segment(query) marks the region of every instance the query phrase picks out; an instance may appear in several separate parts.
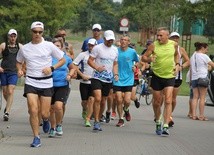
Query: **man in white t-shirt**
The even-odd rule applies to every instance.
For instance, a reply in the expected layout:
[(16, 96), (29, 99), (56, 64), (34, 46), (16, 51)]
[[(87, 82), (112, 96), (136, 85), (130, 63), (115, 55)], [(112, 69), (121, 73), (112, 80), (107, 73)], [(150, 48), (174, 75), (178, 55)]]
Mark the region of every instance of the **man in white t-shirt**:
[[(38, 113), (39, 109), (38, 104), (39, 99), (41, 106), (41, 113), (43, 120), (43, 131), (46, 133), (50, 130), (50, 125), (48, 120), (50, 113), (51, 98), (53, 91), (52, 89), (53, 85), (52, 72), (61, 66), (65, 63), (65, 59), (63, 57), (64, 53), (57, 48), (53, 43), (42, 40), (42, 35), (44, 31), (44, 26), (42, 22), (37, 21), (32, 23), (31, 27), (32, 37), (32, 41), (24, 45), (19, 51), (16, 58), (17, 62), (16, 64), (17, 68), (18, 76), (20, 77), (24, 75), (22, 68), (23, 63), (26, 62), (26, 76), (24, 90), (24, 94), (27, 98), (28, 106), (28, 110), (30, 117), (30, 122), (34, 136), (34, 140), (30, 147), (40, 147), (41, 145), (39, 134), (39, 124)], [(56, 65), (52, 66), (52, 56), (59, 60)]]
[(95, 119), (94, 126), (93, 130), (102, 131), (99, 121), (100, 120), (99, 116), (100, 112), (100, 107), (101, 101), (102, 99), (102, 103), (105, 103), (108, 95), (109, 95), (110, 90), (112, 87), (112, 80), (114, 77), (117, 82), (118, 78), (118, 64), (117, 66), (118, 51), (116, 47), (112, 46), (115, 39), (114, 33), (112, 30), (108, 30), (104, 32), (104, 43), (99, 44), (94, 47), (92, 51), (88, 60), (88, 64), (94, 69), (93, 75), (91, 79), (91, 84), (95, 101), (94, 102), (94, 117)]

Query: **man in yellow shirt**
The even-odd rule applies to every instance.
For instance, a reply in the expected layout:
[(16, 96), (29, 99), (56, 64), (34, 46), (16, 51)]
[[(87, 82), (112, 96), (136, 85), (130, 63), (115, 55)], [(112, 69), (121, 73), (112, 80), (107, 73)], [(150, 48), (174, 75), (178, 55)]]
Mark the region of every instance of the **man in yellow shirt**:
[[(152, 75), (151, 86), (153, 90), (153, 108), (155, 116), (156, 122), (156, 133), (159, 135), (168, 136), (169, 134), (169, 127), (168, 125), (172, 110), (171, 111), (172, 97), (175, 80), (175, 76), (177, 73), (179, 69), (179, 59), (177, 49), (178, 46), (176, 42), (173, 41), (168, 39), (169, 37), (169, 31), (166, 27), (162, 27), (157, 29), (157, 40), (149, 46), (147, 50), (143, 56), (142, 56), (141, 60), (145, 62), (151, 62), (151, 66), (154, 74)], [(164, 93), (165, 98), (164, 99), (164, 104), (166, 112), (164, 116), (164, 120), (163, 129), (162, 128), (162, 123), (160, 118), (161, 114), (161, 108), (163, 97), (162, 93)]]

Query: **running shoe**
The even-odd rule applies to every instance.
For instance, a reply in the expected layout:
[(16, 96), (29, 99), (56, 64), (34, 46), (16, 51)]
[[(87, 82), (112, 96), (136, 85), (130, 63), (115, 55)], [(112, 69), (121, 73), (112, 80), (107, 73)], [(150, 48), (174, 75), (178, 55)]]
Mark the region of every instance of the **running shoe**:
[(157, 135), (161, 135), (162, 133), (162, 123), (160, 122), (156, 122), (156, 133)]
[(35, 136), (37, 137), (34, 137), (32, 144), (29, 146), (34, 147), (40, 147), (41, 146), (41, 142), (39, 137)]
[(167, 127), (163, 127), (162, 136), (169, 136), (169, 128)]
[(110, 121), (111, 112), (106, 112), (106, 123), (109, 123)]
[(84, 111), (82, 113), (82, 117), (85, 121), (87, 114), (87, 113), (88, 112)]
[(9, 119), (9, 113), (5, 112), (7, 113), (4, 113), (3, 119), (4, 121), (8, 121)]
[(124, 120), (123, 119), (119, 119), (118, 123), (115, 125), (118, 127), (123, 127), (124, 125)]
[(99, 122), (94, 122), (94, 126), (93, 130), (98, 131), (102, 131), (102, 127), (101, 129), (100, 124)]
[(129, 121), (131, 120), (131, 116), (129, 112), (129, 110), (125, 110), (125, 107), (124, 110), (124, 116), (128, 122)]
[(62, 125), (57, 125), (56, 128), (56, 135), (58, 136), (62, 136), (63, 134)]
[(50, 125), (49, 120), (43, 120), (43, 129), (44, 133), (48, 133), (50, 129)]
[(90, 121), (86, 119), (85, 122), (85, 127), (91, 127)]
[(134, 102), (135, 103), (135, 107), (138, 108), (140, 107), (140, 103), (137, 98)]
[(53, 128), (51, 128), (49, 132), (49, 137), (52, 138), (56, 136), (56, 130)]
[(115, 120), (116, 118), (116, 112), (112, 112), (111, 116), (111, 120)]
[(106, 119), (104, 115), (102, 115), (100, 119), (100, 122), (106, 122)]

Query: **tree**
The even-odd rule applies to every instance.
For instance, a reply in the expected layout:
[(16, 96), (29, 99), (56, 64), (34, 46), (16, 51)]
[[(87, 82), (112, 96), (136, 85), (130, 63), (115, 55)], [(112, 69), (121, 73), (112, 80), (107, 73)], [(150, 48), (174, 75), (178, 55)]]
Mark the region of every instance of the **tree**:
[(59, 27), (63, 26), (70, 21), (73, 16), (75, 15), (75, 11), (78, 5), (79, 1), (77, 0), (62, 0), (64, 1), (58, 0), (13, 0), (7, 1), (9, 0), (3, 0), (3, 1), (0, 6), (0, 23), (4, 23), (0, 25), (0, 33), (2, 34), (4, 33), (11, 28), (13, 28), (17, 29), (22, 40), (25, 42), (30, 39), (29, 38), (29, 34), (30, 24), (34, 21), (38, 20), (43, 22), (45, 25), (46, 34), (52, 36), (56, 31)]

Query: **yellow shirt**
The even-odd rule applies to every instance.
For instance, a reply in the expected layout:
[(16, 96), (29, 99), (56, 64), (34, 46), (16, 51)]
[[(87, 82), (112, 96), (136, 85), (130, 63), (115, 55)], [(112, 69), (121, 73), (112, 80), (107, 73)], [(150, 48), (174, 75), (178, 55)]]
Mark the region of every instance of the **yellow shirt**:
[(165, 44), (159, 44), (159, 42), (157, 41), (154, 42), (154, 51), (153, 55), (157, 56), (156, 57), (155, 62), (152, 63), (152, 68), (155, 75), (162, 78), (166, 78), (166, 79), (175, 77), (174, 72), (175, 64), (174, 57), (175, 51), (174, 44), (175, 42), (171, 40), (167, 40), (169, 41)]

